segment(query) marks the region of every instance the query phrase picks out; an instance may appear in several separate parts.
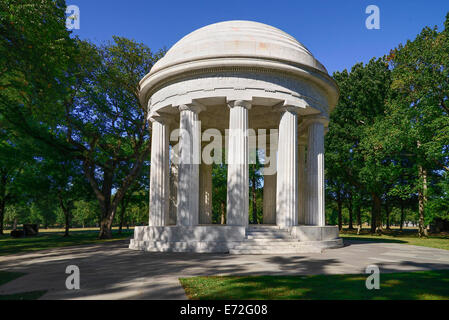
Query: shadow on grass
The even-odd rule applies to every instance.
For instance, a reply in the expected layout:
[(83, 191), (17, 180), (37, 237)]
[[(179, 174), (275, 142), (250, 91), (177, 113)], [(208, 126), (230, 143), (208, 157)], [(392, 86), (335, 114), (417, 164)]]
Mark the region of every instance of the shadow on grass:
[(404, 244), (408, 243), (407, 241), (395, 239), (382, 238), (378, 237), (350, 237), (346, 237), (343, 235), (341, 235), (341, 238), (343, 238), (345, 244), (358, 244), (358, 243), (362, 244), (371, 242), (384, 243), (395, 243)]
[(302, 276), (281, 276), (207, 277), (182, 278), (180, 280), (187, 294), (190, 299), (274, 299), (353, 300), (357, 299), (368, 300), (394, 300), (449, 299), (449, 270), (441, 270), (439, 271), (429, 271), (381, 274), (381, 288), (377, 290), (368, 290), (365, 285), (367, 275), (324, 275)]
[(25, 273), (19, 272), (10, 272), (0, 271), (0, 286), (6, 283), (22, 276), (26, 274)]
[(420, 238), (418, 235), (417, 230), (383, 230), (382, 234), (371, 234), (368, 229), (363, 229), (361, 233), (357, 234), (356, 230), (343, 229), (340, 233), (340, 237), (352, 244), (372, 242), (389, 243), (398, 243), (415, 245), (436, 248), (449, 250), (449, 235), (446, 233), (431, 234), (427, 237)]
[(0, 295), (0, 301), (9, 300), (36, 300), (43, 296), (46, 292), (47, 291), (32, 291), (34, 292), (29, 292), (13, 294), (9, 295)]
[[(38, 299), (46, 293), (46, 291), (32, 291), (34, 292), (14, 293), (16, 294), (4, 295), (0, 295), (0, 301), (3, 300), (34, 300)], [(6, 283), (25, 275), (25, 273), (17, 272), (10, 272), (0, 271), (0, 286)]]
[(13, 238), (8, 235), (0, 236), (0, 256), (4, 255), (21, 253), (26, 252), (42, 250), (53, 248), (87, 244), (98, 243), (123, 239), (131, 237), (134, 231), (125, 231), (120, 234), (113, 232), (113, 239), (98, 240), (98, 231), (87, 230), (85, 231), (80, 231), (72, 232), (69, 237), (64, 237), (64, 232), (42, 232), (37, 236), (33, 237)]

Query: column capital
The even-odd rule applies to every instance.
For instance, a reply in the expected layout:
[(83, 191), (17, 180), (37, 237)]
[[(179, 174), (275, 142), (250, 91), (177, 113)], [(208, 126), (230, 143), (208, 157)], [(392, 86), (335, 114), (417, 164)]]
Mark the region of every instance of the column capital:
[(292, 105), (287, 105), (283, 102), (280, 103), (272, 107), (272, 110), (275, 112), (288, 112), (293, 113), (297, 115), (299, 112), (299, 107)]
[(231, 100), (227, 102), (229, 108), (237, 107), (237, 106), (246, 108), (246, 109), (250, 110), (252, 105), (251, 101), (245, 100)]
[(182, 104), (178, 106), (178, 109), (180, 112), (188, 110), (194, 112), (198, 114), (199, 113), (206, 110), (206, 107), (203, 105), (197, 102), (193, 102), (189, 104)]
[(158, 122), (165, 125), (169, 125), (173, 123), (174, 121), (174, 120), (171, 114), (160, 112), (151, 112), (148, 117), (148, 120), (151, 122)]
[(327, 127), (329, 123), (329, 119), (325, 116), (320, 114), (321, 115), (314, 115), (306, 116), (302, 117), (302, 121), (299, 124), (299, 128), (300, 126), (299, 132), (300, 136), (305, 135), (307, 134), (307, 130), (310, 125), (316, 123), (322, 123), (325, 128)]
[(329, 118), (323, 115), (319, 114), (320, 115), (313, 115), (305, 116), (304, 115), (303, 120), (301, 123), (305, 126), (307, 126), (314, 123), (321, 123), (325, 126), (327, 126), (329, 122)]

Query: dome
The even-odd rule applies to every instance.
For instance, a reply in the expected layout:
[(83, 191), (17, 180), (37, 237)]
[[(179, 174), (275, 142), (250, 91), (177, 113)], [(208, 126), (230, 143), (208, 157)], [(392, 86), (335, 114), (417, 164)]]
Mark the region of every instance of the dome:
[(326, 68), (317, 60), (313, 56), (307, 48), (290, 35), (274, 27), (261, 23), (250, 21), (226, 21), (209, 25), (196, 30), (187, 35), (180, 40), (167, 52), (165, 56), (156, 63), (151, 70), (149, 76), (156, 73), (161, 70), (181, 64), (193, 61), (235, 57), (236, 58), (250, 58), (284, 62), (290, 64), (298, 64), (313, 68), (328, 74)]
[(142, 105), (149, 104), (153, 111), (181, 103), (189, 103), (190, 99), (201, 99), (215, 95), (216, 99), (225, 97), (230, 101), (236, 96), (246, 95), (246, 99), (261, 98), (273, 98), (272, 103), (279, 100), (298, 106), (314, 106), (318, 109), (307, 108), (306, 112), (320, 112), (327, 113), (335, 107), (339, 96), (338, 87), (325, 68), (304, 45), (288, 34), (274, 27), (258, 22), (236, 20), (216, 23), (198, 29), (185, 36), (169, 49), (163, 58), (156, 62), (149, 72), (140, 82), (140, 90), (139, 95)]

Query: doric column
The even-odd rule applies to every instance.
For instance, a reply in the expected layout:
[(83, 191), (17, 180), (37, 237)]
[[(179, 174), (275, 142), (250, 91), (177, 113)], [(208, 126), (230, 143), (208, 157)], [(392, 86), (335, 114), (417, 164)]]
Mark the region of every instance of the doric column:
[(271, 174), (269, 175), (264, 175), (263, 198), (263, 224), (276, 224), (276, 178), (277, 180), (276, 174)]
[(193, 226), (198, 224), (199, 220), (199, 166), (201, 154), (201, 127), (198, 118), (198, 113), (203, 109), (194, 103), (189, 105), (183, 105), (179, 106), (180, 114), (180, 128), (179, 151), (178, 180), (177, 211), (177, 225), (186, 226)]
[(251, 107), (250, 101), (237, 100), (229, 102), (230, 112), (229, 130), (228, 153), (227, 198), (227, 224), (231, 225), (248, 226), (249, 189), (249, 179), (248, 128), (248, 111)]
[(167, 119), (157, 114), (151, 117), (150, 120), (152, 123), (151, 152), (150, 181), (149, 226), (164, 226), (169, 224), (169, 148), (169, 133)]
[(324, 174), (324, 124), (327, 120), (325, 117), (317, 116), (306, 120), (308, 123), (308, 137), (306, 182), (307, 180), (307, 202), (305, 216), (305, 225), (324, 226), (325, 224), (325, 197)]
[(172, 225), (176, 225), (177, 215), (177, 201), (178, 179), (178, 155), (174, 155), (176, 154), (172, 148), (172, 157), (170, 165), (170, 194), (169, 217), (169, 224)]
[(305, 225), (305, 205), (306, 197), (305, 193), (306, 189), (305, 172), (305, 150), (306, 142), (300, 139), (299, 143), (298, 156), (298, 224)]
[(200, 176), (199, 193), (200, 197), (199, 202), (199, 224), (212, 224), (212, 165), (206, 164), (202, 162), (200, 166)]
[(298, 119), (295, 107), (281, 107), (281, 117), (279, 127), (279, 144), (278, 149), (276, 199), (276, 225), (283, 227), (289, 227), (297, 225), (298, 215), (298, 132), (297, 127)]

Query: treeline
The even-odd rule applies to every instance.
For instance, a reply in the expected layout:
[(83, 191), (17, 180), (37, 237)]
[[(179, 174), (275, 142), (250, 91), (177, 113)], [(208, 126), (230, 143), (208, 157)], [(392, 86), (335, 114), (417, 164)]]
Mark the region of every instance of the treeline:
[[(140, 198), (139, 207), (147, 198), (150, 145), (146, 105), (142, 105), (138, 99), (139, 81), (162, 55), (163, 51), (153, 52), (144, 45), (125, 38), (115, 37), (108, 43), (99, 46), (72, 36), (65, 26), (65, 1), (4, 0), (0, 3), (0, 233), (3, 233), (4, 219), (39, 222), (45, 225), (59, 219), (66, 227), (66, 234), (71, 223), (91, 223), (94, 219), (100, 228), (99, 238), (111, 238), (111, 229), (123, 210)], [(137, 214), (130, 219), (135, 223), (142, 223), (142, 212), (148, 214), (148, 210), (142, 207)], [(93, 212), (95, 217), (88, 216)]]
[(326, 137), (326, 171), (328, 206), (328, 218), (341, 227), (344, 222), (351, 227), (369, 222), (372, 232), (380, 232), (384, 226), (388, 229), (392, 223), (402, 227), (405, 221), (417, 223), (420, 237), (426, 234), (427, 225), (437, 219), (449, 219), (449, 182), (448, 178), (449, 112), (449, 13), (442, 30), (427, 27), (413, 40), (399, 46), (382, 58), (372, 60), (367, 64), (355, 64), (350, 71), (335, 72), (333, 76), (340, 88), (341, 93), (338, 105), (331, 115), (329, 131)]

